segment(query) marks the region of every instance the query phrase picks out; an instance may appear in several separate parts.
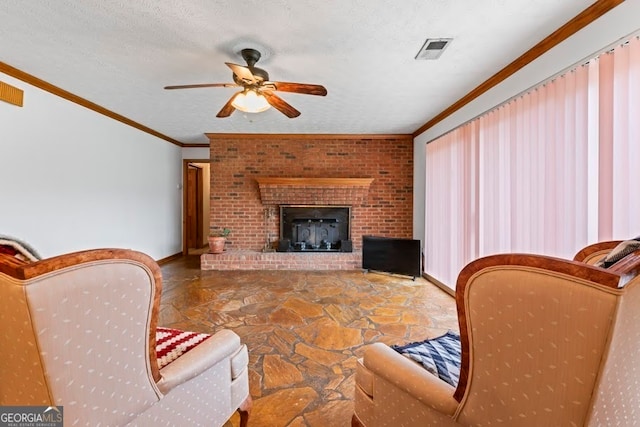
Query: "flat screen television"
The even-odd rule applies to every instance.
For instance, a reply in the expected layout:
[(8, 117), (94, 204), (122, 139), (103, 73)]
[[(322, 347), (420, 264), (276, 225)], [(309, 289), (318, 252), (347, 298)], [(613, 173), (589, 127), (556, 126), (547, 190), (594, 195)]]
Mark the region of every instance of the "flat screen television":
[(421, 277), (421, 263), (420, 240), (369, 236), (363, 236), (362, 255), (362, 268), (365, 270), (370, 270), (386, 272), (415, 277)]

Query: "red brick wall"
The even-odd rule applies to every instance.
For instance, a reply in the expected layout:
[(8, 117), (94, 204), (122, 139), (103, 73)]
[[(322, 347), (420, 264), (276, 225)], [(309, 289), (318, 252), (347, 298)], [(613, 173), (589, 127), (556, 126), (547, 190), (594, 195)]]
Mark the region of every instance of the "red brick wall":
[[(351, 137), (342, 139), (338, 136), (334, 138), (303, 136), (238, 136), (210, 135), (211, 181), (211, 203), (210, 226), (214, 229), (225, 227), (233, 229), (227, 243), (227, 250), (261, 250), (267, 241), (265, 226), (265, 207), (261, 202), (256, 177), (373, 178), (366, 204), (352, 206), (351, 233), (354, 249), (360, 249), (362, 235), (374, 235), (390, 237), (408, 238), (412, 236), (413, 145), (411, 137), (391, 137), (384, 139), (378, 137), (355, 139)], [(275, 215), (267, 219), (267, 229), (272, 242), (277, 240), (279, 232), (278, 206), (271, 206)]]

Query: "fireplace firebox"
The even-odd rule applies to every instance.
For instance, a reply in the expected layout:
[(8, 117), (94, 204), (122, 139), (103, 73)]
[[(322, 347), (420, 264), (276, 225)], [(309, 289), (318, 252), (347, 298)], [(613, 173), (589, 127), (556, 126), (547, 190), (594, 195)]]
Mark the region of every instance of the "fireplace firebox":
[(278, 245), (278, 251), (321, 252), (351, 252), (350, 227), (351, 208), (347, 206), (280, 205), (280, 239)]

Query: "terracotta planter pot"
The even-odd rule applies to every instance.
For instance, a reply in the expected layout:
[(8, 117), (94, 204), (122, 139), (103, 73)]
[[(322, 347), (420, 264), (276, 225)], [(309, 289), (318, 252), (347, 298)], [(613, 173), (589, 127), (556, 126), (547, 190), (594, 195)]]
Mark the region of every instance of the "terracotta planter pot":
[(209, 236), (208, 239), (210, 249), (210, 253), (218, 254), (223, 252), (226, 240), (226, 238), (225, 237), (215, 236)]

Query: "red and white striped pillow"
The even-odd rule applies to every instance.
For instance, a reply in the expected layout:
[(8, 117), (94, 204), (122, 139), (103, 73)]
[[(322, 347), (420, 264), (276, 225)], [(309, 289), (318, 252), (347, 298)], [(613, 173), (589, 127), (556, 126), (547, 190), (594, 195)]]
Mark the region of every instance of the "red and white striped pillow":
[(158, 327), (156, 331), (156, 347), (158, 366), (160, 370), (211, 336), (210, 334), (185, 331), (170, 328)]

